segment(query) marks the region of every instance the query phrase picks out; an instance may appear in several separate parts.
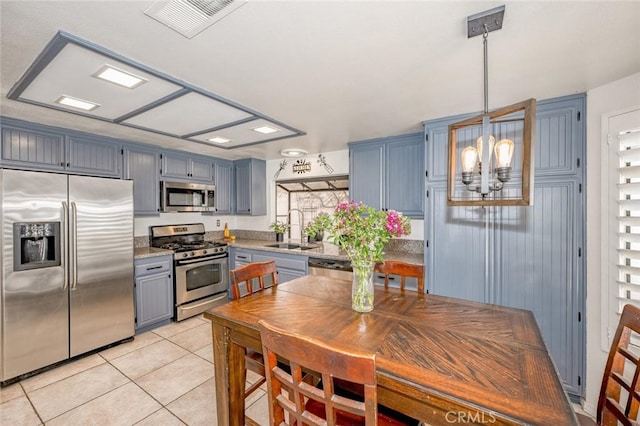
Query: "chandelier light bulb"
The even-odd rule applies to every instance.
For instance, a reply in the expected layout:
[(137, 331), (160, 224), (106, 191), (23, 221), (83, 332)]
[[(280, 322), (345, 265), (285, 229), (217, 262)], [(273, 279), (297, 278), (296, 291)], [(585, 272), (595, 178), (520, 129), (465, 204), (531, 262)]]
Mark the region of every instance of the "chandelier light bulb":
[[(483, 145), (483, 136), (479, 136), (481, 137), (478, 137), (476, 143), (478, 155), (480, 159), (480, 163), (482, 161)], [(489, 152), (492, 152), (494, 148), (495, 141), (495, 137), (493, 135), (489, 135)]]
[(494, 149), (496, 160), (496, 168), (510, 167), (514, 149), (514, 142), (508, 139), (502, 139), (496, 144)]
[(462, 165), (462, 173), (473, 173), (478, 159), (478, 151), (475, 147), (469, 146), (463, 150), (461, 155)]

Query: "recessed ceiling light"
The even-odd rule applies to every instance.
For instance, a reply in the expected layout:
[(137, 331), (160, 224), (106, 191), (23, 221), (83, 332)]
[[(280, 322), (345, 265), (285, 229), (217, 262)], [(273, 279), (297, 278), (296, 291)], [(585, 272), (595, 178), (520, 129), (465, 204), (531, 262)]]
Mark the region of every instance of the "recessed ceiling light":
[(260, 127), (254, 128), (251, 130), (264, 134), (269, 134), (274, 133), (279, 131), (280, 130), (267, 126), (262, 126)]
[(286, 148), (288, 149), (284, 149), (280, 150), (280, 154), (285, 157), (296, 158), (305, 156), (309, 153), (305, 150), (301, 149), (290, 148)]
[(147, 82), (148, 80), (128, 72), (109, 65), (104, 65), (101, 69), (96, 72), (93, 76), (104, 80), (130, 89), (135, 88)]
[(91, 111), (99, 107), (100, 105), (96, 103), (76, 98), (71, 97), (66, 95), (63, 95), (55, 101), (56, 103), (74, 108), (80, 109), (86, 111)]
[(231, 140), (226, 138), (220, 137), (215, 137), (207, 139), (209, 140), (209, 141), (217, 143), (226, 143), (231, 142)]

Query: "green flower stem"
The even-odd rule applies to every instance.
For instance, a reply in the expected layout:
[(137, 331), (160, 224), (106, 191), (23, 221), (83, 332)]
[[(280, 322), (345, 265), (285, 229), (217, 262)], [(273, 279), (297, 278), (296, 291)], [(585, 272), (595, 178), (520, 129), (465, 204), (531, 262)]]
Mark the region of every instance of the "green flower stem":
[(352, 293), (352, 309), (358, 312), (370, 312), (373, 308), (374, 295), (373, 288), (372, 275), (374, 262), (359, 262), (357, 263), (352, 263), (353, 274)]

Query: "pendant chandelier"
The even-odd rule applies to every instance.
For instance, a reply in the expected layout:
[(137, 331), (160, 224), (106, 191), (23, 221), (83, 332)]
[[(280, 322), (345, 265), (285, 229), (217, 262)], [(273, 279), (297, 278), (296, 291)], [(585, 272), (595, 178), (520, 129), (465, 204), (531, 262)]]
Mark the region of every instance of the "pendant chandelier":
[[(489, 32), (502, 29), (505, 6), (500, 7), (467, 17), (468, 38), (483, 35), (484, 69), (484, 109), (481, 115), (449, 125), (449, 156), (448, 205), (531, 205), (533, 201), (533, 162), (532, 158), (535, 124), (536, 100), (532, 99), (492, 111), (488, 111), (488, 38)], [(514, 155), (518, 149), (521, 160), (513, 185), (505, 186), (511, 180)], [(479, 137), (469, 139), (468, 135), (478, 130), (482, 133)], [(496, 144), (497, 135), (509, 133), (509, 137), (501, 137)], [(458, 158), (460, 158), (460, 175), (456, 173)], [(471, 132), (460, 132), (464, 129), (471, 129)], [(463, 185), (456, 186), (458, 179)]]

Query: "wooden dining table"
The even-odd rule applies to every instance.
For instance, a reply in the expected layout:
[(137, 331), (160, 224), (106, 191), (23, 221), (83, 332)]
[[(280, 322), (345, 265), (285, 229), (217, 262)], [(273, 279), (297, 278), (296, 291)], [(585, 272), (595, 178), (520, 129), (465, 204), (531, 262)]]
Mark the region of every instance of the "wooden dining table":
[(375, 287), (374, 310), (368, 313), (359, 313), (351, 310), (351, 281), (308, 275), (211, 309), (203, 315), (211, 321), (212, 329), (218, 425), (244, 426), (244, 348), (262, 351), (257, 323), (261, 319), (296, 333), (350, 348), (375, 353), (379, 403), (432, 425), (463, 424), (505, 424), (576, 425), (576, 417), (533, 315), (530, 311), (440, 296)]

